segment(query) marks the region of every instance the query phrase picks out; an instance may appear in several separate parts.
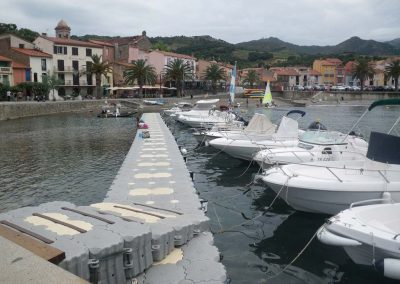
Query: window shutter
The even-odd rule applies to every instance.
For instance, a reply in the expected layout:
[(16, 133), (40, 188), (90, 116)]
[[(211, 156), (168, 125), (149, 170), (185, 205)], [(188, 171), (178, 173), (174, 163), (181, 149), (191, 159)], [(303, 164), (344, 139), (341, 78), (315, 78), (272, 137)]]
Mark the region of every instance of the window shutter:
[(57, 54), (57, 46), (54, 45), (53, 48), (54, 54)]
[(64, 47), (64, 54), (67, 54), (67, 47)]

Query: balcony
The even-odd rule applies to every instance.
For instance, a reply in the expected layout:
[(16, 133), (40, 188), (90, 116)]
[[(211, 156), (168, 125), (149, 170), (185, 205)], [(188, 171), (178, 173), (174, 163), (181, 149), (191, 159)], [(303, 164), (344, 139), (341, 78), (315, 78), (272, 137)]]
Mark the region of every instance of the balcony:
[(1, 73), (5, 74), (3, 73), (10, 74), (12, 73), (12, 71), (11, 67), (0, 67), (0, 73)]
[(77, 70), (73, 69), (73, 67), (71, 66), (66, 66), (62, 68), (56, 67), (54, 67), (54, 72), (57, 73), (65, 73), (80, 72)]
[(66, 80), (61, 84), (58, 86), (63, 86), (80, 87), (78, 86), (83, 87), (88, 87), (95, 86), (95, 84), (93, 83), (88, 82), (84, 80), (82, 80), (79, 82), (79, 86), (78, 84), (74, 84), (74, 81), (72, 80)]

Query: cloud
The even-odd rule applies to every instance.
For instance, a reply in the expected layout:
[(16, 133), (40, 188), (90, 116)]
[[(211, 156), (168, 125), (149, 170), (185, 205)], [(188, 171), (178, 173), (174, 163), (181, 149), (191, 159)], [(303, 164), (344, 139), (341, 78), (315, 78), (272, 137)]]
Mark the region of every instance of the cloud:
[(366, 39), (389, 40), (400, 37), (400, 18), (398, 14), (400, 7), (400, 1), (394, 0), (379, 1), (375, 0), (299, 0), (295, 1), (283, 0), (185, 0), (115, 0), (111, 1), (101, 0), (60, 0), (56, 1), (44, 0), (1, 0), (2, 6), (8, 9), (0, 9), (0, 18), (2, 22), (9, 22), (41, 32), (52, 33), (57, 22), (62, 18), (70, 25), (73, 34), (80, 35), (88, 34), (128, 36), (137, 34), (146, 29), (148, 36), (195, 35), (210, 35), (234, 43), (272, 36), (297, 44), (316, 45), (327, 45), (336, 44), (352, 36), (356, 35)]

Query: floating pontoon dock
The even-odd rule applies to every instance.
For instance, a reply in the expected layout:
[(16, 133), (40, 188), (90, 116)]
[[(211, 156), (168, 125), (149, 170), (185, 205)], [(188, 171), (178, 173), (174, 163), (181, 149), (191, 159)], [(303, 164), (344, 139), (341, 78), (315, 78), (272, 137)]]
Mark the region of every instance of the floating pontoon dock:
[[(204, 213), (205, 205), (196, 192), (191, 176), (173, 136), (158, 114), (143, 114), (142, 119), (149, 125), (149, 129), (137, 131), (136, 137), (103, 203), (81, 206), (59, 201), (46, 203), (36, 207), (26, 207), (0, 214), (0, 236), (8, 235), (5, 237), (60, 267), (45, 262), (44, 269), (52, 275), (61, 267), (87, 281), (94, 283), (225, 283), (227, 278), (225, 268), (220, 262), (219, 251), (214, 247), (212, 234), (208, 230), (208, 219)], [(2, 265), (1, 274), (4, 279), (13, 279), (24, 280), (24, 274), (19, 275), (18, 262), (11, 260)], [(0, 245), (4, 246), (5, 239), (0, 238)], [(31, 260), (21, 256), (25, 261), (24, 265)], [(25, 250), (18, 252), (23, 255)]]

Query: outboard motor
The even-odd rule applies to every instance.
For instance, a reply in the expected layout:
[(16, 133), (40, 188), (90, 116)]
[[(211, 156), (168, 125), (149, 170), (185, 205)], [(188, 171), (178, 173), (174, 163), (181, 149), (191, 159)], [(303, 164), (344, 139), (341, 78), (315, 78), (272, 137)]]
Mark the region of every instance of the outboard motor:
[(245, 126), (247, 126), (249, 122), (247, 121), (242, 117), (237, 115), (237, 119), (236, 120), (244, 123), (242, 124)]
[(327, 127), (318, 121), (316, 121), (312, 122), (308, 127), (307, 130), (322, 130), (326, 131), (327, 129)]

